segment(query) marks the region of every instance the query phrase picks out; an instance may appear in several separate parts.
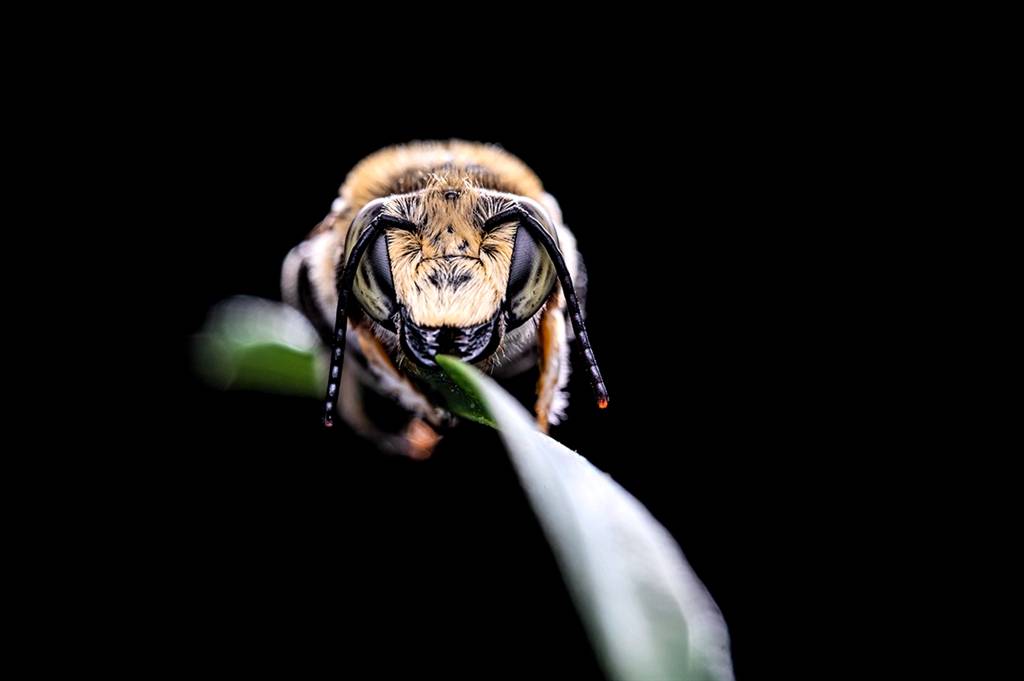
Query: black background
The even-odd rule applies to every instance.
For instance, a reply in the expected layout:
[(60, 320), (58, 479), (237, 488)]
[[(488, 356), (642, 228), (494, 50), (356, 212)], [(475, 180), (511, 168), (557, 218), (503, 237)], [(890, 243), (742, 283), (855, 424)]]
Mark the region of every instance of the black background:
[(146, 167), (157, 176), (160, 274), (152, 277), (168, 307), (159, 317), (174, 360), (160, 391), (170, 416), (159, 432), (159, 453), (147, 458), (138, 495), (158, 494), (160, 510), (145, 522), (160, 580), (145, 602), (183, 624), (169, 635), (169, 657), (187, 668), (201, 659), (217, 668), (259, 670), (326, 664), (331, 668), (485, 676), (501, 673), (601, 676), (545, 541), (494, 434), (470, 424), (449, 436), (426, 463), (384, 456), (341, 428), (323, 431), (317, 401), (208, 389), (192, 374), (187, 345), (213, 303), (237, 293), (277, 298), (281, 259), (327, 211), (350, 166), (379, 147), (415, 139), (459, 138), (499, 143), (531, 165), (558, 200), (590, 269), (588, 328), (612, 398), (609, 410), (596, 411), (581, 376), (574, 376), (569, 420), (552, 434), (583, 454), (641, 500), (671, 532), (725, 614), (739, 678), (760, 678), (783, 662), (784, 650), (765, 642), (791, 602), (790, 586), (811, 580), (820, 567), (805, 549), (816, 538), (802, 529), (812, 511), (804, 475), (814, 475), (821, 428), (831, 419), (820, 354), (836, 329), (823, 321), (826, 296), (815, 284), (835, 243), (804, 228), (819, 219), (808, 196), (821, 188), (812, 158), (818, 152), (797, 127), (727, 88), (706, 92), (695, 107), (648, 99), (627, 85), (613, 94), (641, 104), (613, 113), (571, 91), (539, 93), (496, 107), (452, 106), (425, 98), (397, 108), (387, 92), (360, 102), (293, 95), (289, 107), (257, 84), (211, 81), (184, 100), (168, 102), (168, 121), (152, 133)]

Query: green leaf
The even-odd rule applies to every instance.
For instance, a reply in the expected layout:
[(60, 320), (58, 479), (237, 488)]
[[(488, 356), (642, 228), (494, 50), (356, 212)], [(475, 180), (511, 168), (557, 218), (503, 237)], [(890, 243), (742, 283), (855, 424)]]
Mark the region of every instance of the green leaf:
[(214, 307), (201, 333), (192, 338), (193, 358), (197, 372), (212, 385), (220, 388), (248, 389), (319, 398), (323, 393), (326, 377), (326, 357), (315, 331), (300, 313), (286, 305), (252, 297), (238, 296), (222, 302)]
[(421, 374), (444, 399), (445, 403), (443, 406), (453, 413), (467, 419), (497, 429), (498, 425), (490, 416), (485, 405), (480, 399), (475, 391), (465, 389), (445, 372), (439, 371)]
[[(477, 370), (451, 357), (437, 358), (444, 371), (425, 375), (455, 414), (498, 429), (556, 556), (567, 584), (601, 660), (610, 676), (617, 679), (668, 679), (719, 681), (733, 679), (726, 626), (717, 608), (670, 535), (635, 498), (577, 454), (537, 431), (532, 418), (514, 398)], [(193, 339), (196, 369), (212, 384), (222, 388), (244, 388), (315, 397), (321, 396), (326, 376), (326, 355), (314, 330), (301, 314), (286, 305), (256, 298), (236, 297), (215, 306), (202, 332)]]
[(721, 614), (667, 530), (633, 496), (579, 455), (538, 431), (526, 410), (491, 379), (455, 358), (439, 356), (437, 361), (463, 390), (476, 398), (495, 421), (529, 499), (543, 527), (568, 586), (606, 671), (616, 680), (665, 679), (721, 681), (733, 679), (727, 629)]

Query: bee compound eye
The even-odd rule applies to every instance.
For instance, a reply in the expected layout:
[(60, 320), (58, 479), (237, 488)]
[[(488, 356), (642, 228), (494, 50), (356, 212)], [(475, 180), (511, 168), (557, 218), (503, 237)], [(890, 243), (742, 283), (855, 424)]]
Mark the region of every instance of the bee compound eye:
[(517, 230), (510, 268), (509, 279), (506, 294), (506, 303), (509, 313), (508, 323), (510, 328), (515, 328), (533, 316), (540, 308), (550, 294), (555, 282), (555, 270), (550, 260), (527, 229), (521, 226)]
[(376, 321), (390, 328), (392, 317), (396, 310), (395, 293), (386, 236), (381, 235), (368, 250), (360, 265), (360, 274), (354, 283), (354, 294), (365, 312)]

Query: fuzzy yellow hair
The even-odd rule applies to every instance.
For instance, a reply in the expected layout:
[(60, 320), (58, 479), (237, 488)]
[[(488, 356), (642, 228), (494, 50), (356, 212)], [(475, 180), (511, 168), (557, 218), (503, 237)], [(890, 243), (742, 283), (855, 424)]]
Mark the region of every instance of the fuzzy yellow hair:
[(356, 212), (373, 199), (389, 195), (412, 192), (432, 186), (462, 189), (469, 186), (521, 195), (539, 200), (543, 194), (542, 182), (520, 159), (496, 146), (455, 140), (441, 142), (417, 142), (386, 148), (370, 155), (357, 164), (348, 175), (339, 193), (350, 211)]
[(477, 325), (492, 318), (504, 299), (516, 232), (511, 223), (484, 234), (480, 228), (483, 221), (511, 205), (501, 194), (511, 194), (539, 198), (544, 195), (540, 179), (518, 158), (495, 146), (453, 140), (446, 142), (416, 142), (384, 149), (365, 158), (350, 172), (340, 191), (339, 209), (321, 227), (335, 230), (343, 244), (351, 221), (363, 206), (376, 198), (387, 197), (387, 211), (420, 226), (416, 233), (390, 229), (387, 239), (397, 301), (405, 306), (413, 322), (424, 327), (461, 327)]
[(504, 299), (516, 233), (514, 222), (485, 233), (480, 230), (480, 223), (500, 209), (501, 200), (472, 188), (462, 189), (455, 198), (445, 198), (445, 193), (452, 197), (451, 191), (437, 187), (413, 194), (399, 196), (388, 202), (388, 210), (422, 226), (417, 232), (393, 230), (387, 234), (388, 248), (397, 300), (404, 305), (415, 323), (425, 327), (455, 326), (462, 327), (478, 325), (491, 319)]

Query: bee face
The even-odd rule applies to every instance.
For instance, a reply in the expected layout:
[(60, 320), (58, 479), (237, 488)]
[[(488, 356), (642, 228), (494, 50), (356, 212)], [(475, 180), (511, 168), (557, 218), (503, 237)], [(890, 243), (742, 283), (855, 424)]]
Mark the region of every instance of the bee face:
[[(397, 439), (420, 452), (424, 429), (445, 424), (445, 409), (436, 405), (415, 378), (415, 365), (432, 366), (438, 353), (454, 355), (494, 375), (515, 375), (534, 363), (538, 370), (536, 413), (541, 430), (563, 417), (569, 371), (567, 323), (571, 324), (581, 364), (586, 368), (599, 407), (608, 406), (608, 395), (587, 334), (573, 278), (586, 279), (572, 233), (562, 222), (558, 204), (525, 163), (498, 147), (454, 140), (443, 142), (418, 142), (386, 148), (363, 159), (348, 175), (327, 217), (286, 257), (282, 272), (283, 297), (307, 316), (331, 350), (323, 422), (330, 427), (337, 411), (356, 429), (380, 443)], [(410, 419), (401, 435), (381, 431), (362, 399), (363, 388), (393, 401)], [(360, 376), (341, 373), (349, 351), (362, 359)]]
[[(504, 332), (532, 318), (550, 294), (557, 274), (549, 259), (514, 218), (492, 221), (493, 217), (527, 201), (537, 210), (544, 210), (523, 197), (469, 187), (434, 187), (414, 193), (387, 197), (369, 204), (362, 212), (363, 221), (378, 213), (395, 220), (362, 263), (352, 291), (369, 316), (399, 333), (404, 351), (421, 365), (433, 366), (436, 353), (453, 354), (471, 362), (482, 360), (499, 348)], [(350, 246), (361, 227), (349, 231)]]

